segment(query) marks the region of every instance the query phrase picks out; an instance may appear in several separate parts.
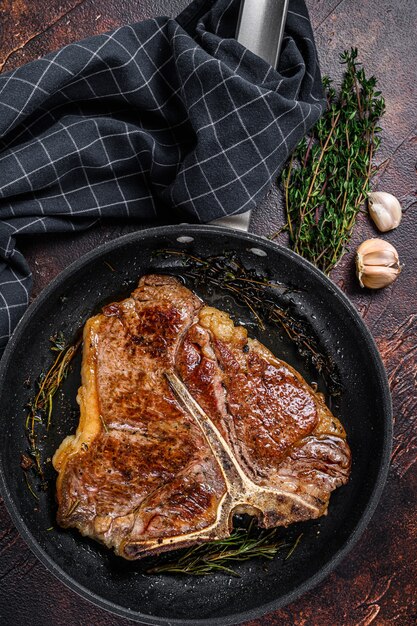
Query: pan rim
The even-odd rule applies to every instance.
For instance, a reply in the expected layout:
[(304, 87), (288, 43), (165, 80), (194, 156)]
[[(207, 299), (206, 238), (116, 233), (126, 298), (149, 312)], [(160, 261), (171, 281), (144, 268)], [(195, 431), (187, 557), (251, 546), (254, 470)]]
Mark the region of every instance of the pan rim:
[(150, 616), (127, 608), (103, 598), (75, 580), (51, 559), (46, 552), (39, 544), (19, 514), (7, 486), (2, 463), (0, 463), (0, 491), (8, 511), (19, 533), (31, 550), (44, 566), (72, 591), (101, 608), (119, 616), (150, 625), (224, 626), (236, 624), (259, 617), (282, 607), (296, 600), (322, 582), (341, 562), (358, 541), (373, 516), (385, 485), (390, 465), (393, 432), (392, 415), (392, 404), (387, 375), (378, 350), (371, 333), (357, 310), (340, 288), (312, 264), (292, 251), (277, 243), (255, 234), (231, 230), (225, 227), (202, 225), (182, 224), (149, 228), (134, 232), (104, 243), (79, 258), (58, 274), (30, 305), (16, 327), (8, 343), (0, 363), (0, 389), (2, 389), (7, 368), (15, 346), (23, 335), (27, 324), (33, 315), (54, 292), (56, 288), (85, 266), (106, 253), (117, 249), (121, 246), (143, 239), (162, 236), (206, 233), (228, 235), (258, 246), (268, 248), (286, 257), (312, 274), (325, 288), (333, 290), (332, 297), (336, 297), (360, 329), (378, 375), (378, 383), (381, 389), (382, 412), (384, 416), (384, 432), (381, 459), (373, 489), (363, 512), (352, 532), (342, 545), (318, 571), (294, 589), (277, 599), (249, 610), (233, 615), (200, 619), (181, 619)]

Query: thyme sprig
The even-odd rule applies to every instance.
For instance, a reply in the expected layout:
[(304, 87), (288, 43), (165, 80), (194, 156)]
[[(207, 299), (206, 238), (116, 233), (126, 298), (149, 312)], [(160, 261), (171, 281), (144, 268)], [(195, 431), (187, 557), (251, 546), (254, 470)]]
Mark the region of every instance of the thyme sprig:
[(279, 529), (258, 531), (252, 522), (248, 528), (240, 528), (234, 529), (228, 538), (212, 541), (205, 544), (193, 547), (185, 551), (175, 560), (160, 564), (146, 571), (150, 574), (180, 574), (198, 576), (204, 576), (218, 571), (232, 576), (239, 577), (239, 573), (232, 569), (231, 563), (241, 562), (256, 558), (261, 558), (272, 560), (281, 549), (290, 548), (286, 558), (291, 557), (301, 538), (301, 534), (293, 545), (283, 539)]
[(319, 374), (323, 375), (327, 385), (329, 393), (334, 396), (340, 394), (340, 382), (334, 362), (321, 351), (317, 340), (309, 327), (296, 315), (292, 314), (291, 307), (287, 301), (281, 305), (277, 301), (276, 294), (284, 295), (292, 290), (279, 283), (273, 282), (253, 269), (245, 267), (242, 262), (235, 253), (228, 253), (202, 258), (182, 251), (166, 249), (158, 251), (159, 254), (179, 256), (183, 259), (184, 267), (181, 271), (181, 275), (192, 280), (194, 286), (205, 286), (211, 285), (231, 294), (236, 301), (250, 310), (259, 328), (264, 330), (266, 322), (278, 328), (285, 333), (297, 349), (301, 357), (309, 364), (313, 365)]
[[(54, 397), (60, 386), (68, 373), (69, 366), (79, 347), (81, 342), (81, 337), (74, 344), (68, 345), (62, 333), (58, 333), (57, 335), (50, 338), (52, 344), (51, 351), (57, 354), (53, 363), (46, 373), (41, 374), (37, 383), (37, 390), (35, 396), (27, 405), (28, 409), (25, 425), (29, 446), (28, 453), (33, 461), (33, 467), (26, 463), (25, 472), (32, 468), (41, 480), (41, 487), (46, 488), (45, 475), (41, 454), (38, 443), (38, 428), (42, 426), (46, 427), (47, 432), (51, 425)], [(27, 482), (29, 481), (25, 473)], [(33, 493), (33, 489), (29, 490)]]
[(341, 62), (346, 68), (338, 96), (330, 78), (325, 77), (323, 81), (327, 102), (326, 112), (314, 127), (308, 139), (304, 139), (298, 144), (282, 174), (287, 221), (285, 228), (288, 232), (291, 246), (296, 252), (310, 261), (326, 273), (331, 271), (346, 251), (357, 215), (370, 189), (370, 181), (375, 170), (372, 161), (380, 142), (378, 122), (385, 109), (384, 99), (376, 88), (377, 81), (374, 76), (367, 78), (364, 70), (357, 61), (358, 52), (355, 47), (340, 54)]

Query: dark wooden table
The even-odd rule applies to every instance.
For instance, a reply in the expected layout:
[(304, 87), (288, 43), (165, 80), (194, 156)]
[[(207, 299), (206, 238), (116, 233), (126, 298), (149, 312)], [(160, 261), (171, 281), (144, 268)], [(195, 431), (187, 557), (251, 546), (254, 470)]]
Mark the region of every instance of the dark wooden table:
[[(417, 388), (417, 308), (416, 304), (417, 282), (416, 153), (417, 142), (416, 128), (417, 1), (411, 0), (308, 0), (323, 72), (335, 77), (341, 76), (337, 54), (352, 45), (357, 46), (367, 71), (377, 74), (388, 109), (383, 120), (383, 145), (378, 156), (379, 161), (387, 160), (378, 181), (378, 188), (399, 196), (405, 211), (403, 222), (397, 230), (384, 236), (398, 248), (404, 270), (393, 287), (375, 293), (361, 291), (354, 276), (353, 250), (362, 239), (378, 235), (365, 215), (360, 215), (351, 249), (331, 276), (352, 300), (373, 333), (387, 369), (393, 397), (395, 430), (392, 464), (387, 484), (376, 513), (363, 536), (352, 552), (326, 581), (296, 602), (250, 624), (310, 626), (358, 626), (379, 625), (411, 626), (417, 623)], [(187, 4), (186, 0), (49, 0), (0, 0), (0, 68), (6, 71), (83, 37), (103, 32), (123, 24), (159, 14), (175, 15)], [(0, 503), (0, 624), (19, 626), (127, 626), (130, 622), (100, 610), (68, 590), (39, 563), (17, 533), (4, 507)], [(70, 262), (100, 243), (135, 229), (139, 225), (114, 223), (76, 236), (21, 242), (34, 274), (34, 297)], [(278, 189), (273, 188), (253, 217), (251, 231), (268, 236), (282, 223)]]

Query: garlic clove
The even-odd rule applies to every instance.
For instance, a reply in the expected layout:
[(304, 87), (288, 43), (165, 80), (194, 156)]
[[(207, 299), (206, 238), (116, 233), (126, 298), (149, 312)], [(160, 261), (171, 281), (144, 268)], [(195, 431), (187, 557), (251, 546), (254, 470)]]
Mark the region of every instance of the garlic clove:
[(396, 253), (389, 249), (387, 250), (380, 250), (372, 252), (368, 252), (366, 256), (366, 265), (377, 266), (381, 265), (384, 266), (389, 266), (396, 263), (398, 260)]
[(373, 192), (368, 195), (368, 205), (369, 213), (377, 228), (382, 232), (386, 232), (395, 228), (400, 224), (402, 216), (402, 208), (397, 198), (391, 194), (384, 192)]
[(358, 247), (357, 251), (359, 254), (366, 255), (383, 251), (390, 251), (398, 263), (398, 254), (394, 246), (387, 241), (379, 238), (372, 238), (367, 240), (366, 240)]
[(393, 283), (397, 277), (399, 272), (397, 269), (389, 267), (375, 266), (367, 266), (365, 271), (362, 273), (360, 281), (361, 282), (361, 286), (373, 289), (377, 289), (385, 287)]
[(389, 243), (381, 239), (374, 238), (367, 240), (361, 244), (357, 250), (356, 257), (356, 262), (357, 274), (361, 286), (374, 289), (378, 289), (392, 284), (401, 271), (398, 255), (396, 249)]

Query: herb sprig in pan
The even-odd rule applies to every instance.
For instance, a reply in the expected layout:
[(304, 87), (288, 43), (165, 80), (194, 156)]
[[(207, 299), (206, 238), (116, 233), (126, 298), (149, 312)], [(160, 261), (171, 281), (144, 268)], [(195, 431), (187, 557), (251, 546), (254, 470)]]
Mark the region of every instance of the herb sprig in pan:
[(287, 219), (286, 229), (289, 234), (291, 247), (326, 273), (330, 272), (340, 259), (346, 250), (357, 215), (369, 191), (371, 178), (374, 172), (372, 160), (380, 144), (378, 121), (385, 109), (384, 100), (376, 89), (376, 77), (367, 78), (364, 70), (357, 61), (357, 48), (340, 54), (342, 64), (347, 66), (338, 96), (328, 76), (323, 80), (327, 101), (327, 111), (314, 127), (308, 139), (304, 139), (299, 143), (282, 175)]
[(37, 383), (37, 391), (33, 399), (29, 402), (25, 425), (27, 437), (29, 442), (28, 456), (22, 455), (22, 467), (25, 471), (25, 475), (28, 486), (32, 494), (37, 497), (29, 482), (27, 474), (28, 470), (33, 469), (41, 481), (41, 488), (46, 489), (45, 475), (38, 442), (38, 427), (43, 426), (49, 431), (51, 423), (54, 396), (67, 375), (69, 366), (81, 343), (81, 337), (74, 344), (68, 345), (61, 333), (51, 338), (51, 349), (56, 355), (53, 363), (46, 373), (41, 374)]
[(238, 573), (230, 567), (231, 563), (243, 562), (255, 558), (263, 558), (271, 560), (282, 550), (289, 549), (285, 558), (290, 558), (303, 536), (299, 535), (295, 542), (291, 544), (286, 542), (282, 537), (282, 530), (276, 529), (258, 531), (251, 522), (249, 528), (243, 528), (234, 529), (229, 537), (193, 547), (183, 552), (176, 560), (163, 563), (149, 569), (146, 573), (153, 574), (179, 574), (201, 576), (219, 572), (238, 577)]

